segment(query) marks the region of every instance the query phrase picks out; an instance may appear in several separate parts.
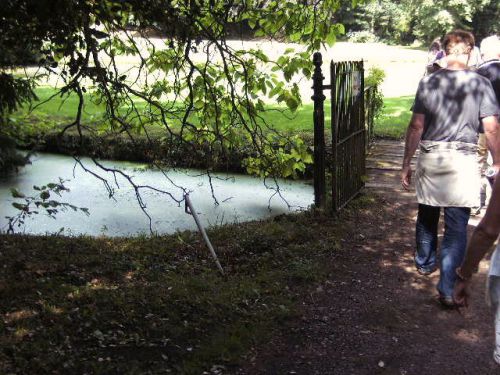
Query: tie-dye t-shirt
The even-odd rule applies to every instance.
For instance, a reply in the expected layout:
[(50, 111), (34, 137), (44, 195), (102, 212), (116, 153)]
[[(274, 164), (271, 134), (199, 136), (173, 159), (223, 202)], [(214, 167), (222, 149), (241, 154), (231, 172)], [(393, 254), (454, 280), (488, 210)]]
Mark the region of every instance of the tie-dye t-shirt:
[(442, 69), (422, 79), (419, 84), (413, 107), (413, 112), (425, 115), (424, 131), (422, 136), (422, 140), (450, 142), (454, 141), (477, 144), (478, 133), (482, 131), (480, 118), (499, 114), (499, 108), (492, 85), (488, 79), (472, 71), (464, 70), (454, 70)]

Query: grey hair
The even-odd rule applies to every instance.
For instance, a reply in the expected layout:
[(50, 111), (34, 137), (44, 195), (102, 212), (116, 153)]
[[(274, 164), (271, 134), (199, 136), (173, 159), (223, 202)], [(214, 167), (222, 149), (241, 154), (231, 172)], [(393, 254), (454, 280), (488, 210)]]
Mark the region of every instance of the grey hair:
[(481, 53), (487, 55), (500, 55), (500, 39), (498, 35), (492, 35), (490, 36), (485, 38), (481, 41), (480, 46)]

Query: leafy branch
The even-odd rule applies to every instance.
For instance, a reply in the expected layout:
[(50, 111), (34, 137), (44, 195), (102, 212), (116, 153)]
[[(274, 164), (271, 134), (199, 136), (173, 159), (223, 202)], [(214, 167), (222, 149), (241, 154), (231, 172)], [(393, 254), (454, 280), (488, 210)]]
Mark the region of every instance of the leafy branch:
[(23, 227), (27, 218), (43, 213), (55, 220), (58, 213), (69, 210), (78, 211), (88, 215), (90, 214), (88, 208), (78, 207), (66, 202), (62, 202), (54, 198), (54, 195), (61, 197), (63, 192), (69, 192), (69, 190), (64, 184), (65, 180), (59, 179), (59, 183), (51, 183), (41, 186), (33, 186), (33, 190), (37, 193), (31, 196), (28, 196), (14, 188), (11, 188), (11, 196), (19, 201), (12, 202), (12, 206), (18, 210), (17, 214), (4, 217), (8, 219), (7, 228), (7, 233), (14, 233), (16, 229)]
[[(109, 0), (100, 1), (42, 0), (6, 0), (4, 12), (6, 28), (0, 27), (0, 44), (11, 58), (7, 66), (15, 66), (21, 61), (14, 48), (22, 42), (42, 52), (38, 64), (51, 77), (58, 75), (60, 95), (67, 98), (72, 95), (79, 100), (73, 119), (63, 127), (60, 140), (66, 132), (74, 131), (80, 140), (74, 156), (89, 154), (100, 167), (95, 151), (102, 137), (125, 137), (136, 146), (138, 136), (148, 141), (154, 166), (163, 169), (166, 179), (168, 168), (174, 166), (180, 150), (190, 150), (193, 155), (203, 148), (206, 172), (209, 176), (216, 166), (228, 162), (234, 149), (240, 151), (242, 165), (247, 172), (277, 181), (278, 177), (296, 177), (312, 159), (301, 139), (280, 134), (264, 118), (265, 102), (275, 102), (285, 105), (292, 113), (302, 103), (296, 80), (311, 75), (311, 52), (321, 47), (323, 43), (332, 44), (344, 28), (331, 18), (339, 5), (338, 0), (270, 0), (157, 1)], [(230, 25), (246, 25), (254, 36), (302, 44), (299, 51), (290, 48), (274, 61), (259, 47), (247, 48), (231, 42), (228, 30)], [(92, 101), (105, 105), (106, 110), (102, 119), (91, 124), (82, 121), (89, 92)], [(166, 151), (153, 146), (161, 125), (161, 137), (169, 146)], [(140, 188), (131, 184), (137, 193), (138, 203), (142, 210), (147, 210), (140, 197)], [(89, 150), (87, 139), (95, 140)], [(35, 9), (45, 9), (39, 15)], [(25, 79), (36, 80), (28, 74)], [(161, 35), (161, 40), (150, 35)]]

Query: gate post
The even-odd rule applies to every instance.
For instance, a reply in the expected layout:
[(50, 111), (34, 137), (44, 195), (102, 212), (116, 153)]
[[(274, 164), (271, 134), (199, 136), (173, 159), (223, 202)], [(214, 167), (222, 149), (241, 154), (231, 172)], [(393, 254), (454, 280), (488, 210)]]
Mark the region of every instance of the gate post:
[(322, 62), (322, 56), (320, 52), (316, 52), (313, 56), (314, 71), (313, 78), (313, 94), (312, 99), (314, 102), (314, 110), (313, 114), (314, 128), (314, 185), (315, 206), (319, 208), (324, 208), (325, 206), (326, 195), (325, 172), (325, 148), (324, 125), (324, 102), (326, 98), (323, 92), (324, 87), (323, 84), (324, 77), (321, 70)]

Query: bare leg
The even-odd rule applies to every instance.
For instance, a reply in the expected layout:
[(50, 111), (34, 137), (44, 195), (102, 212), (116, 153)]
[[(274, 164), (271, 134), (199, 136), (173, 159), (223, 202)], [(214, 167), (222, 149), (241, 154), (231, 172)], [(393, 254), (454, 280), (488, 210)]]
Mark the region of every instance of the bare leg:
[(495, 347), (493, 355), (494, 360), (500, 365), (500, 276), (489, 276), (488, 283), (488, 290), (491, 303), (491, 308), (494, 315), (495, 339)]

